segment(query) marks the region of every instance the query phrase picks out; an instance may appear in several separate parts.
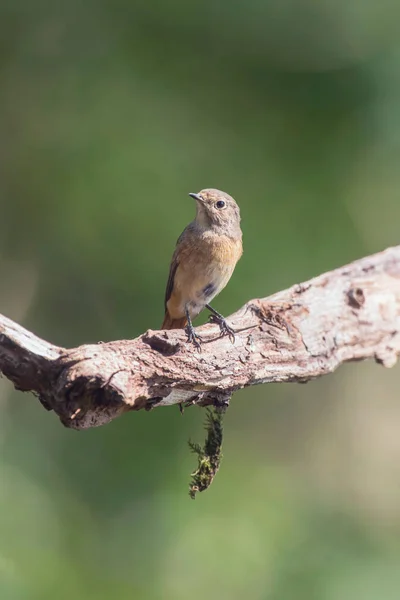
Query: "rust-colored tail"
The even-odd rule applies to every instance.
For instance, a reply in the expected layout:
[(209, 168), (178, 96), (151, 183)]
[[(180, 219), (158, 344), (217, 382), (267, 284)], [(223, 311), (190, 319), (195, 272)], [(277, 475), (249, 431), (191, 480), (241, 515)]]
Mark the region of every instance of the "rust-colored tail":
[(183, 329), (187, 325), (187, 321), (186, 317), (185, 317), (178, 319), (172, 319), (167, 309), (165, 315), (164, 320), (162, 324), (161, 329)]

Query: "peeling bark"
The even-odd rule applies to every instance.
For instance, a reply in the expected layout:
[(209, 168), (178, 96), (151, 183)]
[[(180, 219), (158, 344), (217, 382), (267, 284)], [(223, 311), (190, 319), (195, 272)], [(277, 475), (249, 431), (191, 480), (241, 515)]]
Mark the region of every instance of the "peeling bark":
[(373, 358), (387, 368), (394, 365), (400, 352), (400, 245), (358, 261), (263, 299), (251, 300), (227, 319), (237, 333), (234, 345), (227, 337), (220, 337), (218, 326), (209, 324), (197, 329), (204, 340), (200, 354), (187, 342), (184, 330), (148, 331), (136, 339), (86, 345), (71, 349), (60, 348), (43, 340), (0, 314), (0, 370), (18, 390), (34, 392), (47, 409), (54, 410), (66, 427), (82, 429), (104, 424), (128, 410), (148, 409), (181, 403), (222, 406), (227, 403), (235, 390), (252, 385), (273, 382), (304, 382), (333, 371), (343, 362)]

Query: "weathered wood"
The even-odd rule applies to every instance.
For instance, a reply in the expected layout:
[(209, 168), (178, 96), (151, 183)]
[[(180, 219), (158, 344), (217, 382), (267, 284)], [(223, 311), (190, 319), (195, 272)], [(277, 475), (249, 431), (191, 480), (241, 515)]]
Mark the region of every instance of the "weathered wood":
[(184, 331), (148, 331), (136, 339), (82, 346), (72, 349), (61, 348), (42, 340), (19, 325), (0, 315), (0, 370), (19, 390), (36, 392), (45, 408), (54, 410), (65, 426), (80, 429), (104, 424), (128, 410), (146, 409), (180, 403), (211, 404), (220, 405), (227, 402), (235, 390), (251, 385), (272, 382), (303, 382), (333, 371), (343, 362), (373, 358), (387, 368), (394, 365), (400, 352), (400, 246), (360, 260), (264, 299), (252, 300), (227, 319), (237, 333), (234, 345), (227, 337), (220, 337), (218, 326), (209, 324), (197, 329), (204, 340), (201, 354), (187, 342)]

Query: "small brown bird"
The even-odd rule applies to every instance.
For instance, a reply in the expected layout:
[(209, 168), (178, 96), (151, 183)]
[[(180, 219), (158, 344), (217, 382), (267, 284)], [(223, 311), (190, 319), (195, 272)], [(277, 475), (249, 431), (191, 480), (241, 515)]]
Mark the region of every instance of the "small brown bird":
[(165, 317), (161, 329), (173, 329), (186, 328), (189, 341), (199, 348), (201, 339), (194, 331), (192, 320), (206, 307), (212, 313), (209, 320), (219, 324), (222, 335), (227, 333), (234, 342), (234, 332), (223, 316), (210, 306), (210, 302), (227, 284), (242, 253), (242, 234), (240, 226), (240, 214), (239, 207), (231, 196), (216, 189), (204, 189), (197, 194), (193, 193), (188, 194), (196, 200), (197, 211), (195, 219), (186, 227), (178, 239), (171, 263), (165, 298)]

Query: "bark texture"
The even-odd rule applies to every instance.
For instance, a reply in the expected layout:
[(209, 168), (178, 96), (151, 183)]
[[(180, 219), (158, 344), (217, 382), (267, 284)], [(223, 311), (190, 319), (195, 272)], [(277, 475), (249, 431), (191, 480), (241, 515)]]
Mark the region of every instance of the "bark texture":
[(136, 339), (86, 345), (71, 349), (60, 348), (43, 340), (0, 314), (0, 370), (18, 390), (34, 392), (46, 408), (54, 410), (65, 426), (81, 429), (104, 424), (128, 410), (147, 409), (181, 403), (221, 406), (227, 404), (234, 390), (252, 385), (273, 382), (304, 382), (333, 371), (343, 362), (373, 358), (387, 368), (394, 365), (400, 352), (400, 245), (358, 261), (263, 299), (251, 300), (227, 319), (237, 333), (234, 345), (227, 337), (220, 337), (218, 325), (208, 324), (196, 330), (204, 339), (201, 354), (187, 342), (184, 330), (148, 331)]

